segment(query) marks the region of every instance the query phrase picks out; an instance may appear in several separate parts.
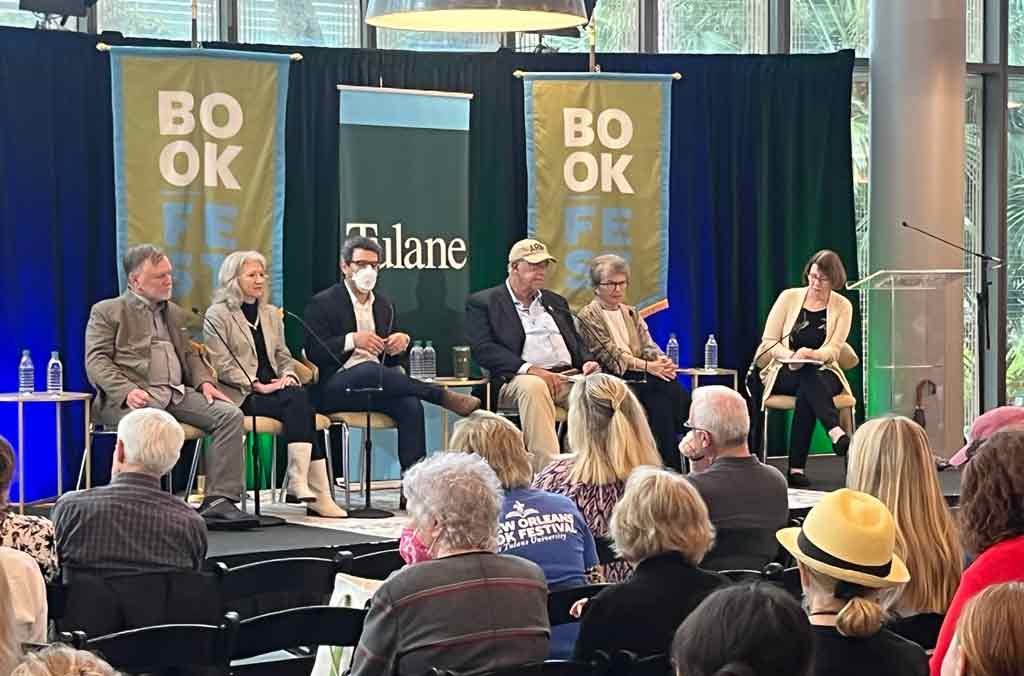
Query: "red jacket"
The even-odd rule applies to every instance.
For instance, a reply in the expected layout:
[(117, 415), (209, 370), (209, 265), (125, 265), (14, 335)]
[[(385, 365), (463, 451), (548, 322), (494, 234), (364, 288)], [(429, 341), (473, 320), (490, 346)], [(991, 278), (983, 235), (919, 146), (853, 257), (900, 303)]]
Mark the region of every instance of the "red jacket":
[(1024, 581), (1024, 536), (1019, 536), (994, 545), (985, 551), (964, 572), (959, 586), (945, 617), (930, 664), (930, 676), (940, 676), (942, 663), (956, 629), (957, 622), (965, 604), (977, 594), (990, 585), (1013, 581)]

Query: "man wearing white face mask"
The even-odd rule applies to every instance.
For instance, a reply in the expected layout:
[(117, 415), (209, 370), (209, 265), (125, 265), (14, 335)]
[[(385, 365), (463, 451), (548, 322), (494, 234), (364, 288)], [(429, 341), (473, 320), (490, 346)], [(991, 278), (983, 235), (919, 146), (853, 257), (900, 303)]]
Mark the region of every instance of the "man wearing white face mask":
[(425, 456), (424, 400), (446, 408), (464, 417), (481, 406), (479, 399), (408, 377), (400, 367), (410, 342), (410, 335), (396, 330), (395, 308), (389, 299), (374, 291), (382, 253), (377, 241), (364, 237), (351, 237), (344, 242), (341, 253), (343, 281), (315, 295), (305, 309), (305, 319), (308, 329), (305, 341), (306, 354), (320, 371), (319, 409), (323, 411), (365, 410), (366, 395), (350, 393), (350, 389), (383, 386), (383, 392), (373, 394), (371, 409), (391, 416), (398, 423), (399, 459), (403, 471)]

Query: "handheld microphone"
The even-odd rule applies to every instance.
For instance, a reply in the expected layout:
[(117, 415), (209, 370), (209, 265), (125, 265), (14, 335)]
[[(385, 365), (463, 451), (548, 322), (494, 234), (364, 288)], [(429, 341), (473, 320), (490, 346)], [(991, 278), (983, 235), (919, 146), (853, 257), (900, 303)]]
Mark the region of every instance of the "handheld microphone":
[(329, 355), (339, 368), (343, 367), (342, 363), (322, 338), (316, 332), (312, 330), (302, 317), (293, 312), (282, 307), (281, 311), (290, 317), (298, 321), (308, 334), (312, 336), (316, 341)]

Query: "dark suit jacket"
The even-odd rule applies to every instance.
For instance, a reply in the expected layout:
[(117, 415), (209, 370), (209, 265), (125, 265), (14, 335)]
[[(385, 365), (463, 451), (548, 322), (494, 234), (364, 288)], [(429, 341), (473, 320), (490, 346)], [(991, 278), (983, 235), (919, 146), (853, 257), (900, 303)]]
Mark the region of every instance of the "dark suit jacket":
[[(319, 368), (321, 382), (325, 381), (350, 358), (352, 351), (344, 351), (345, 338), (348, 333), (357, 331), (355, 313), (347, 287), (342, 281), (313, 296), (305, 309), (304, 318), (309, 330), (306, 331), (304, 346), (307, 358)], [(383, 338), (398, 330), (393, 303), (386, 296), (374, 291), (373, 314), (376, 333)], [(403, 354), (385, 358), (385, 364), (389, 366), (403, 364)], [(322, 345), (317, 335), (326, 346)]]
[(679, 626), (704, 598), (728, 580), (716, 574), (690, 565), (679, 552), (671, 552), (652, 557), (639, 563), (628, 581), (605, 588), (585, 605), (575, 651), (574, 659), (590, 660), (598, 649), (612, 655), (616, 650), (627, 650), (642, 656), (669, 653), (674, 633)]
[[(473, 294), (466, 301), (466, 333), (473, 355), (479, 366), (488, 371), (493, 386), (491, 395), (495, 397), (502, 386), (515, 375), (524, 362), (521, 356), (525, 342), (525, 335), (520, 318), (506, 284), (502, 284)], [(575, 327), (572, 314), (565, 298), (554, 292), (545, 289), (541, 291), (543, 304), (554, 319), (570, 353), (573, 367), (578, 369), (591, 358), (584, 348)]]

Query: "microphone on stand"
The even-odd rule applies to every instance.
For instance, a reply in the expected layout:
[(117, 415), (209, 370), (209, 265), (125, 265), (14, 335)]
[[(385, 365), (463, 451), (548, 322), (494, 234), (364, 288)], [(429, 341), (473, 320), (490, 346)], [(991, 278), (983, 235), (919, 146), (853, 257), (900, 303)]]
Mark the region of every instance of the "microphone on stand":
[[(602, 345), (600, 341), (596, 340), (590, 322), (583, 319), (576, 313), (572, 312), (572, 309), (556, 307), (548, 303), (544, 303), (545, 309), (551, 314), (560, 313), (567, 317), (576, 328), (577, 332), (586, 334), (589, 340), (600, 352), (600, 356), (604, 357), (610, 365), (617, 362), (608, 349)], [(627, 378), (619, 377), (626, 383), (643, 383), (647, 382), (647, 373), (643, 370), (641, 378)]]
[(306, 323), (302, 317), (293, 312), (282, 307), (280, 310), (288, 316), (298, 321), (307, 333), (312, 336), (316, 341), (328, 354), (337, 365), (339, 369), (343, 367), (342, 363), (322, 338)]
[[(254, 491), (254, 514), (259, 522), (260, 527), (278, 526), (286, 523), (283, 518), (261, 515), (261, 501), (259, 484), (261, 473), (261, 463), (253, 438), (253, 467), (257, 485)], [(237, 356), (214, 323), (208, 319), (207, 315), (193, 305), (192, 310), (193, 314), (202, 319), (204, 327), (209, 327), (224, 347), (247, 380), (250, 386), (250, 392), (255, 393), (255, 382), (242, 365)], [(252, 432), (254, 436), (257, 428), (257, 416), (254, 412), (251, 417), (252, 421)], [(272, 452), (278, 452), (275, 447)]]
[(810, 323), (806, 318), (799, 322), (795, 323), (792, 329), (786, 334), (777, 340), (768, 347), (756, 354), (749, 367), (745, 376), (744, 382), (748, 397), (752, 399), (753, 397), (749, 384), (749, 379), (753, 374), (759, 359), (765, 354), (769, 352), (776, 346), (789, 338), (794, 334), (806, 328)]
[(992, 269), (998, 269), (1004, 265), (1004, 261), (999, 258), (968, 249), (922, 229), (911, 225), (905, 221), (901, 221), (901, 225), (906, 228), (917, 232), (982, 260), (981, 271), (980, 289), (976, 296), (978, 307), (978, 320), (979, 342), (984, 339), (985, 349), (990, 349), (990, 326), (988, 313), (989, 297), (988, 264), (994, 264)]

